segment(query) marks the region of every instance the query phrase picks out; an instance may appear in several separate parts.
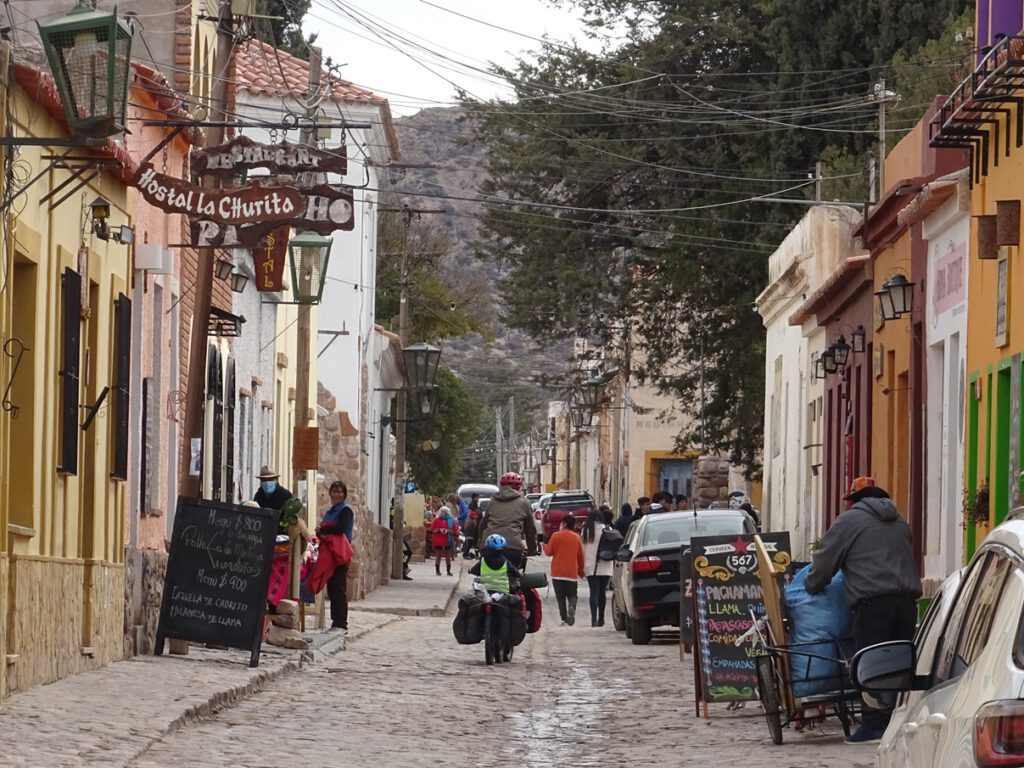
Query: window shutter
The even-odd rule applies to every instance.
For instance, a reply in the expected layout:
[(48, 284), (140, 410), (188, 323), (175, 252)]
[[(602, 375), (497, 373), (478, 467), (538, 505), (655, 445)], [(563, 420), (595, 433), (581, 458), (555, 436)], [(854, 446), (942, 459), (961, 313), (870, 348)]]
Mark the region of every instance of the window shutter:
[(131, 301), (125, 294), (119, 294), (114, 305), (115, 358), (114, 407), (113, 432), (114, 456), (111, 477), (122, 480), (127, 480), (129, 445), (130, 364), (131, 360)]
[(58, 472), (69, 475), (76, 475), (78, 468), (78, 456), (80, 384), (81, 276), (70, 268), (65, 268), (61, 278), (62, 310), (61, 368), (59, 374), (62, 383), (59, 407), (60, 413), (60, 437)]

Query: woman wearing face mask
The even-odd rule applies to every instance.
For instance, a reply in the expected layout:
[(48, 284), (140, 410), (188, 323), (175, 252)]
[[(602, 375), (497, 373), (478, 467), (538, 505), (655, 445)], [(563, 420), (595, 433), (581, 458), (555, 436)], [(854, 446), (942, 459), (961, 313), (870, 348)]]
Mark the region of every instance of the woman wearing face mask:
[(264, 465), (259, 473), (260, 487), (254, 495), (254, 501), (262, 508), (280, 510), (286, 501), (292, 497), (292, 493), (278, 483), (279, 474), (268, 466)]

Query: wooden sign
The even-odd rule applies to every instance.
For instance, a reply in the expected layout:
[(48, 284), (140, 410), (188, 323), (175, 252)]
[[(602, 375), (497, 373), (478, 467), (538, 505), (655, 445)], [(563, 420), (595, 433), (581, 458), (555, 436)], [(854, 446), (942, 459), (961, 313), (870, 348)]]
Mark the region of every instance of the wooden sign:
[[(758, 574), (757, 552), (754, 542), (756, 534), (696, 537), (691, 542), (694, 591), (694, 622), (697, 629), (697, 641), (694, 646), (700, 677), (697, 693), (700, 702), (754, 701), (758, 699), (757, 688), (756, 657), (760, 654), (752, 644), (745, 642), (737, 645), (735, 641), (753, 626), (752, 614), (759, 618), (765, 615), (764, 596)], [(791, 560), (788, 532), (759, 534), (778, 575), (784, 573)]]
[(284, 268), (290, 231), (288, 227), (279, 227), (265, 235), (259, 246), (253, 249), (252, 253), (255, 271), (255, 284), (258, 292), (276, 292), (284, 289)]
[(317, 427), (293, 427), (293, 469), (298, 470), (315, 470), (319, 468), (319, 436)]
[(301, 191), (302, 204), (299, 208), (300, 213), (285, 221), (271, 221), (242, 226), (221, 222), (210, 217), (201, 216), (191, 221), (191, 245), (198, 247), (244, 248), (257, 248), (264, 237), (274, 228), (285, 224), (297, 230), (307, 230), (326, 235), (336, 230), (351, 231), (354, 227), (354, 196), (352, 188), (319, 185)]
[(239, 136), (227, 143), (193, 152), (190, 163), (192, 174), (237, 175), (243, 171), (258, 168), (268, 168), (271, 172), (284, 173), (315, 172), (345, 174), (347, 170), (346, 146), (342, 145), (336, 149), (322, 150), (314, 146), (284, 142), (274, 145), (267, 145), (256, 142), (245, 136)]
[(156, 656), (163, 653), (165, 639), (170, 638), (250, 650), (250, 667), (258, 666), (267, 595), (278, 525), (279, 511), (237, 506), (219, 502), (179, 497), (164, 585), (155, 649)]
[(294, 219), (306, 210), (306, 199), (297, 187), (276, 185), (263, 186), (255, 181), (243, 187), (220, 190), (194, 186), (181, 179), (158, 172), (149, 164), (142, 164), (134, 183), (146, 200), (166, 212), (197, 216), (224, 224), (235, 225), (262, 222), (271, 228), (274, 222), (282, 222)]

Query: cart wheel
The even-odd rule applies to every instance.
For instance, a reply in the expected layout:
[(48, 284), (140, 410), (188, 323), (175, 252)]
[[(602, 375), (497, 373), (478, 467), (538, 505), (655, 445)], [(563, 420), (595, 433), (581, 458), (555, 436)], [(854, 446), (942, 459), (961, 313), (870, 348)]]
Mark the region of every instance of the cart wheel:
[(780, 746), (783, 742), (783, 738), (780, 708), (781, 702), (778, 683), (775, 673), (773, 659), (769, 656), (759, 656), (757, 660), (757, 673), (759, 697), (772, 740), (773, 744)]

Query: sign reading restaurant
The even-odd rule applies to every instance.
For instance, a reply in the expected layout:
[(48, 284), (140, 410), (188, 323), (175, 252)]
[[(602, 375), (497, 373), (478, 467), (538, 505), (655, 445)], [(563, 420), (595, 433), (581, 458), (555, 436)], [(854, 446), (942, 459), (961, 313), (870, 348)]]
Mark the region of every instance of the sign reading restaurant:
[(306, 199), (297, 187), (279, 185), (263, 186), (256, 181), (239, 188), (212, 189), (195, 186), (177, 178), (158, 172), (149, 164), (144, 164), (140, 168), (134, 184), (148, 202), (168, 213), (179, 213), (211, 220), (228, 225), (286, 221), (296, 218), (306, 208)]
[(260, 144), (244, 136), (240, 136), (225, 144), (193, 152), (190, 163), (192, 172), (196, 174), (230, 175), (257, 168), (267, 168), (274, 172), (292, 173), (305, 172), (334, 173), (344, 175), (347, 171), (347, 159), (345, 145), (329, 150), (307, 145), (293, 144), (283, 141), (275, 145)]

